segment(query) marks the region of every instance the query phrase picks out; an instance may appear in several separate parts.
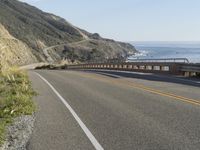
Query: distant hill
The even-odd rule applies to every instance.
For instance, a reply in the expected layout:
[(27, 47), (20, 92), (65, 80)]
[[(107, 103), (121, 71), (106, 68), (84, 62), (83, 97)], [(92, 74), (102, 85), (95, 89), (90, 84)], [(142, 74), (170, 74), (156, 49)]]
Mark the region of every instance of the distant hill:
[[(83, 62), (88, 61), (101, 60), (126, 56), (130, 53), (136, 52), (135, 48), (131, 45), (127, 43), (117, 42), (113, 40), (105, 39), (98, 34), (97, 33), (93, 34), (74, 26), (62, 18), (52, 14), (46, 13), (34, 7), (22, 2), (15, 0), (0, 0), (0, 34), (0, 40), (2, 46), (7, 44), (7, 50), (13, 55), (12, 60), (9, 56), (7, 60), (10, 63), (21, 64), (29, 64), (35, 62), (58, 62), (64, 59), (71, 61), (76, 61)], [(5, 52), (4, 48), (4, 52), (0, 46), (0, 56)], [(5, 37), (9, 34), (9, 38)]]

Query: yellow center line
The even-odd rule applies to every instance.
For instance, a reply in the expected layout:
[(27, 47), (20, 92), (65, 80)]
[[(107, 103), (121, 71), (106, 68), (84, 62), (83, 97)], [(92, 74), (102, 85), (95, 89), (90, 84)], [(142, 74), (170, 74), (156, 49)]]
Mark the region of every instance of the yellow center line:
[(166, 97), (172, 98), (177, 100), (185, 102), (196, 105), (200, 106), (200, 100), (197, 100), (181, 96), (170, 93), (165, 92), (148, 87), (141, 84), (138, 84), (131, 81), (131, 82), (126, 80), (120, 79), (110, 79), (110, 78), (108, 79), (107, 77), (103, 77), (99, 75), (95, 74), (94, 76), (94, 74), (84, 73), (78, 73), (78, 75), (86, 78), (91, 78), (102, 81), (108, 83), (112, 83), (116, 85), (124, 86), (124, 85), (135, 88), (136, 89), (142, 90), (148, 92), (159, 95)]

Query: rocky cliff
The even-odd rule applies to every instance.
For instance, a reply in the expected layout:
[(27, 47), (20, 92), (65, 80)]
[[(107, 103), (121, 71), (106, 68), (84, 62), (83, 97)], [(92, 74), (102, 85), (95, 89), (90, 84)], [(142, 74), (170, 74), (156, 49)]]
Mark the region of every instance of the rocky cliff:
[(0, 67), (4, 67), (4, 68), (8, 66), (9, 65), (23, 65), (37, 62), (37, 61), (36, 57), (32, 54), (32, 50), (26, 44), (19, 40), (15, 38), (11, 35), (9, 33), (0, 22), (0, 65), (1, 65)]
[(62, 18), (52, 14), (46, 13), (34, 7), (22, 2), (15, 0), (0, 0), (0, 44), (0, 54), (1, 60), (6, 59), (6, 62), (13, 64), (29, 64), (35, 62), (58, 62), (64, 59), (72, 61), (76, 60), (80, 62), (91, 61), (97, 61), (125, 56), (136, 51), (134, 47), (127, 43), (117, 42), (113, 40), (105, 39), (98, 34), (97, 33), (93, 34), (74, 26)]

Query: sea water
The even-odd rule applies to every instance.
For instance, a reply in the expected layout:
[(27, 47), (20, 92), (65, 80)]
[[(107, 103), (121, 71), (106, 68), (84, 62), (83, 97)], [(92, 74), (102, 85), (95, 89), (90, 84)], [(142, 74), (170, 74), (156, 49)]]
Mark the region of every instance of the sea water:
[(133, 42), (130, 44), (133, 44), (138, 51), (140, 53), (137, 53), (129, 58), (130, 59), (154, 59), (181, 58), (186, 58), (192, 63), (200, 63), (200, 42)]

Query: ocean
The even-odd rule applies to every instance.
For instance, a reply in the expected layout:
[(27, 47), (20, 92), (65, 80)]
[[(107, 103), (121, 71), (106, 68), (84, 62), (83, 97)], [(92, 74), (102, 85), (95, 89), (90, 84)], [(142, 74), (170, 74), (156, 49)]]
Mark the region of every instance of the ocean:
[(200, 63), (200, 42), (131, 42), (131, 44), (135, 46), (135, 47), (139, 52), (129, 58), (130, 59), (149, 59), (176, 58), (186, 58), (192, 63)]

